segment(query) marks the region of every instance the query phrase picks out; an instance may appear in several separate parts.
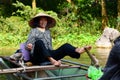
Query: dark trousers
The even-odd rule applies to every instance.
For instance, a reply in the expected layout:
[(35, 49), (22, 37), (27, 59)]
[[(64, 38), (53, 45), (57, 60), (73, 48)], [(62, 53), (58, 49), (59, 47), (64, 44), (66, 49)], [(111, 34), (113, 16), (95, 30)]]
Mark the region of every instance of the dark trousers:
[(43, 42), (44, 41), (39, 40), (35, 42), (34, 51), (33, 50), (32, 61), (33, 63), (38, 65), (43, 62), (49, 61), (48, 58), (48, 57), (52, 57), (57, 60), (59, 60), (65, 57), (65, 56), (69, 56), (73, 58), (79, 58), (80, 56), (80, 54), (76, 52), (75, 51), (76, 48), (73, 46), (67, 43), (62, 45), (62, 46), (55, 50), (50, 50), (46, 48)]
[(108, 60), (104, 69), (104, 73), (103, 76), (98, 80), (120, 80), (120, 74), (119, 76), (120, 72), (120, 42), (117, 42), (112, 49), (111, 48), (110, 54), (108, 58)]

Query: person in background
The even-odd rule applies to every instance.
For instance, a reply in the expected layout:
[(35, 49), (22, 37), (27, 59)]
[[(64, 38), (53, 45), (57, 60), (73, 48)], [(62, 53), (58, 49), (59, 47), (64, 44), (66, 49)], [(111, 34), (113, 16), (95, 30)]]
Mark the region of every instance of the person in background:
[[(49, 28), (51, 28), (55, 26), (56, 22), (56, 20), (54, 18), (47, 14), (43, 13), (40, 13), (38, 14), (29, 21), (29, 26), (31, 27), (31, 31), (30, 32), (27, 40), (25, 44), (25, 48), (30, 51), (31, 51), (31, 60), (34, 65), (40, 65), (45, 62), (50, 61), (50, 63), (56, 66), (60, 66), (61, 64), (60, 58), (61, 59), (65, 57), (65, 56), (69, 56), (73, 58), (79, 58), (81, 54), (85, 52), (84, 47), (81, 48), (75, 47), (68, 43), (66, 43), (60, 46), (58, 49), (54, 50), (53, 51), (52, 44), (52, 39)], [(89, 51), (91, 48), (91, 46), (86, 46), (86, 47)]]
[(112, 31), (109, 38), (110, 38), (110, 40), (114, 42), (113, 46), (108, 57), (108, 58), (107, 62), (103, 71), (104, 74), (102, 76), (99, 80), (120, 80), (120, 33), (117, 32), (117, 33), (114, 31)]

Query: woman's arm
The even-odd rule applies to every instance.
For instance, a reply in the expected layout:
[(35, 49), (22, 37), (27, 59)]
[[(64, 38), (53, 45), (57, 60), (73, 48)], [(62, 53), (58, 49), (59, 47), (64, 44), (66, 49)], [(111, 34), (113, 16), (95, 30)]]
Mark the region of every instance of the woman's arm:
[(29, 32), (28, 38), (26, 42), (26, 48), (29, 50), (31, 50), (34, 45), (35, 41), (35, 34), (36, 30), (35, 29), (31, 29), (30, 34)]

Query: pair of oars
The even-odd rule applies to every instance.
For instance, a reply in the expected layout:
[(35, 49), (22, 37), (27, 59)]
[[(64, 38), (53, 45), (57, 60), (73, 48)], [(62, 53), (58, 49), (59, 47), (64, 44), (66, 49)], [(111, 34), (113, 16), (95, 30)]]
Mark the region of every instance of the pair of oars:
[(96, 66), (94, 67), (99, 67), (99, 62), (95, 55), (91, 54), (87, 48), (85, 46), (84, 48), (86, 52), (90, 58), (92, 62), (92, 65)]

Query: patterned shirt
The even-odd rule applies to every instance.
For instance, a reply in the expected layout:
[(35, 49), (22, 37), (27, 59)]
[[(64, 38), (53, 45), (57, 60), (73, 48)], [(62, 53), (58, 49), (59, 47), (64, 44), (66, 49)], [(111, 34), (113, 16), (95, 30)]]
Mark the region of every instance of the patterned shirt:
[(50, 50), (52, 50), (52, 37), (51, 39), (50, 31), (49, 30), (45, 30), (45, 32), (40, 31), (38, 28), (32, 28), (28, 37), (28, 39), (26, 43), (26, 45), (30, 43), (33, 45), (34, 48), (35, 42), (37, 40), (42, 40), (45, 45), (46, 48)]

